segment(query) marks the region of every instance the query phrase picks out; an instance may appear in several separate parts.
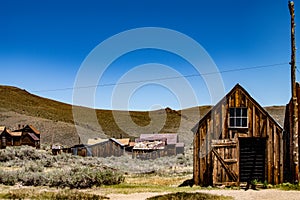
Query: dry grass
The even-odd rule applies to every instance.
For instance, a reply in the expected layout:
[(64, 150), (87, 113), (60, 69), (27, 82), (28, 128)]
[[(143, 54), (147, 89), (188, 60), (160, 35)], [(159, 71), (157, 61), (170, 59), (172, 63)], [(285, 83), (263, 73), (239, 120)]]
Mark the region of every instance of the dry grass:
[[(72, 105), (67, 104), (33, 95), (26, 91), (15, 87), (5, 86), (0, 86), (0, 120), (7, 126), (14, 129), (20, 124), (30, 123), (36, 126), (41, 132), (46, 134), (42, 136), (42, 143), (48, 143), (57, 142), (68, 145), (76, 144), (78, 141), (78, 136), (75, 130), (72, 109)], [(162, 133), (178, 133), (183, 141), (191, 143), (192, 137), (191, 129), (195, 122), (199, 120), (199, 116), (195, 115), (200, 109), (201, 113), (205, 113), (211, 107), (206, 106), (198, 108), (197, 107), (181, 111), (177, 111), (167, 108), (164, 110), (160, 110), (148, 112), (143, 112), (131, 111), (130, 116), (133, 122), (139, 127), (144, 127), (153, 122), (154, 119), (160, 121), (164, 120), (166, 114), (166, 121), (163, 127), (149, 127), (149, 129), (144, 129), (145, 132), (152, 133), (155, 129)], [(92, 119), (90, 119), (89, 112), (95, 112), (90, 108), (76, 107), (80, 112), (81, 120), (78, 125), (80, 126), (85, 134), (81, 136), (84, 143), (88, 138), (101, 137), (112, 137), (119, 138), (122, 134), (122, 137), (138, 137), (142, 132), (134, 126), (129, 126), (125, 119), (128, 118), (128, 112), (126, 111), (96, 110), (96, 114), (98, 119), (98, 123), (91, 124)], [(118, 125), (115, 120), (114, 115), (119, 116)], [(119, 128), (119, 125), (126, 129), (125, 131)], [(98, 129), (100, 124), (102, 130)], [(183, 125), (183, 129), (178, 128)], [(152, 120), (149, 116), (153, 116)]]
[(194, 199), (201, 200), (232, 200), (233, 198), (231, 197), (214, 195), (201, 193), (193, 193), (180, 192), (176, 193), (169, 194), (163, 195), (161, 195), (149, 198), (147, 200), (183, 200), (196, 200)]
[(192, 174), (188, 175), (183, 175), (185, 176), (176, 175), (178, 176), (173, 176), (165, 175), (167, 176), (151, 175), (130, 175), (125, 177), (125, 184), (136, 185), (156, 185), (161, 186), (176, 187), (182, 183), (184, 181), (192, 178)]

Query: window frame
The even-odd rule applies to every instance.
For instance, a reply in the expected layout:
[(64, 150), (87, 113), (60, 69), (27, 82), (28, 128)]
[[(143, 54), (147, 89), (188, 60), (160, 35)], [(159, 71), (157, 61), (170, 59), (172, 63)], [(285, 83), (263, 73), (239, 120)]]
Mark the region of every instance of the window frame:
[[(228, 116), (229, 114), (228, 121), (228, 126), (229, 128), (240, 129), (247, 129), (248, 127), (248, 108), (246, 107), (230, 107), (228, 110)], [(246, 126), (245, 124), (246, 122)]]

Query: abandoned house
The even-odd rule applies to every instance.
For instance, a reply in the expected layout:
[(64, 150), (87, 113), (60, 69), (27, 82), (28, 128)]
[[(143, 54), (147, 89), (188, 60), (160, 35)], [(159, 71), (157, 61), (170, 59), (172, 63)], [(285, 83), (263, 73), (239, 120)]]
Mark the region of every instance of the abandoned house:
[(31, 146), (36, 148), (40, 148), (40, 133), (34, 126), (30, 125), (27, 125), (22, 128), (21, 129), (20, 125), (18, 130), (11, 131), (5, 127), (4, 126), (0, 127), (1, 137), (1, 148), (6, 148), (6, 146), (17, 146), (26, 145)]
[(144, 159), (155, 159), (159, 157), (176, 155), (179, 154), (184, 154), (184, 143), (179, 143), (179, 138), (177, 134), (142, 134), (141, 133), (140, 138), (136, 139), (135, 144), (132, 150), (132, 156), (133, 158)]
[(198, 123), (192, 130), (194, 133), (193, 178), (196, 185), (208, 186), (209, 185), (238, 185), (243, 182), (249, 182), (254, 180), (276, 184), (283, 182), (283, 129), (273, 117), (252, 98), (244, 88), (238, 84), (210, 110)]
[(116, 156), (116, 157), (124, 155), (126, 147), (129, 145), (129, 138), (127, 139), (121, 139), (121, 140), (113, 138), (107, 139), (95, 138), (93, 139), (89, 139), (87, 143), (88, 144), (81, 144), (71, 147), (71, 151), (73, 155), (86, 156), (101, 157), (105, 157)]

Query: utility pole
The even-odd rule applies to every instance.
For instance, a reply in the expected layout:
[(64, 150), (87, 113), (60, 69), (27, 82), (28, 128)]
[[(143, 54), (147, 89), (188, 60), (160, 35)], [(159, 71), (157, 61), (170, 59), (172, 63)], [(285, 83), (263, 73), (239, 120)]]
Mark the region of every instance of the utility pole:
[(293, 1), (289, 1), (289, 8), (291, 19), (291, 63), (290, 61), (291, 69), (291, 79), (292, 99), (292, 125), (293, 145), (293, 158), (294, 166), (293, 164), (294, 178), (293, 176), (294, 182), (299, 182), (299, 150), (298, 146), (299, 142), (298, 137), (298, 109), (297, 96), (296, 75), (295, 73), (296, 69), (296, 54), (295, 33), (295, 22), (294, 17), (295, 19), (294, 7), (294, 3)]

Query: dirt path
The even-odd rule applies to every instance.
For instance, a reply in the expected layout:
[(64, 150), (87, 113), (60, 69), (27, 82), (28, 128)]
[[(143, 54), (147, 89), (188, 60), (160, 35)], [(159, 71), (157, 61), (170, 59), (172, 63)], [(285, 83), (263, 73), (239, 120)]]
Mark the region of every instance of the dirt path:
[[(233, 199), (240, 200), (277, 200), (283, 199), (292, 200), (300, 200), (300, 191), (286, 191), (273, 189), (270, 189), (266, 190), (246, 190), (248, 191), (242, 190), (202, 190), (196, 191), (194, 192), (199, 192), (218, 195), (231, 196), (235, 198)], [(165, 194), (163, 193), (136, 193), (132, 194), (112, 194), (106, 195), (112, 200), (145, 200), (145, 199), (153, 196)]]

